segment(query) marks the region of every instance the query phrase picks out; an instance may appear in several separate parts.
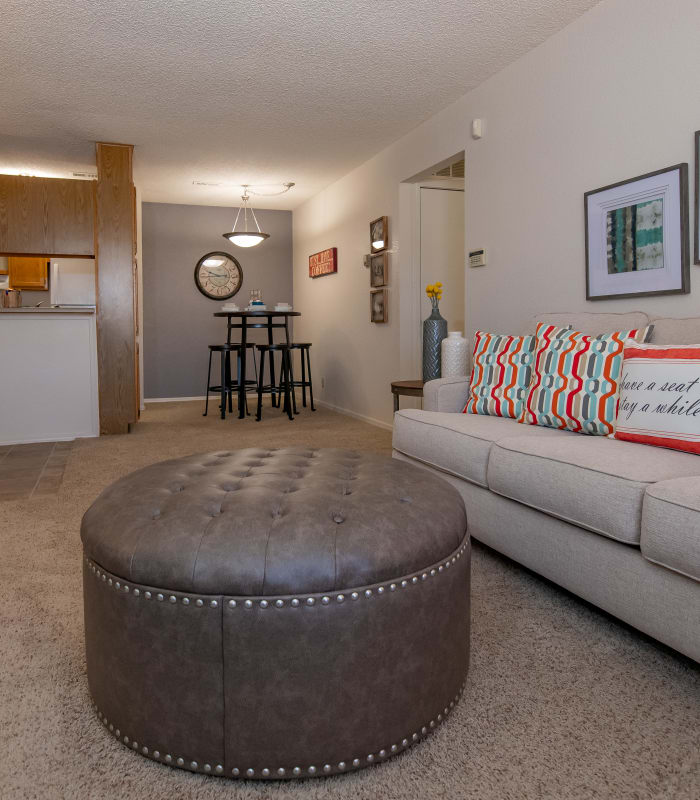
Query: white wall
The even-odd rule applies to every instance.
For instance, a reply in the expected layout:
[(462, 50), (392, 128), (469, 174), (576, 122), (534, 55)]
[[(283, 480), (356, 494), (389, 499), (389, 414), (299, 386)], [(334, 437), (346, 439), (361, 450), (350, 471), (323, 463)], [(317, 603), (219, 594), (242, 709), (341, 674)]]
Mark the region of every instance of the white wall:
[[(585, 295), (583, 192), (686, 160), (693, 170), (693, 131), (700, 128), (700, 48), (696, 45), (700, 23), (700, 4), (695, 0), (605, 0), (574, 23), (300, 207), (294, 214), (295, 304), (303, 314), (296, 336), (314, 341), (314, 376), (321, 399), (365, 416), (387, 422), (391, 419), (389, 382), (400, 375), (403, 330), (398, 325), (400, 272), (407, 274), (410, 228), (398, 183), (463, 149), (466, 157), (466, 248), (487, 247), (489, 266), (468, 271), (466, 289), (467, 335), (479, 327), (506, 332), (521, 329), (529, 317), (544, 309), (610, 311), (641, 308), (651, 313), (684, 316), (700, 314), (700, 306), (694, 294), (587, 303)], [(382, 214), (389, 214), (393, 249), (405, 252), (392, 255), (389, 324), (379, 326), (368, 323), (368, 277), (361, 260), (368, 247), (368, 221)], [(307, 276), (307, 255), (330, 245), (339, 247), (339, 275), (311, 281)], [(485, 137), (475, 142), (468, 133), (472, 117), (485, 119)], [(697, 286), (696, 267), (691, 266), (691, 285)], [(320, 389), (320, 376), (326, 377), (326, 391)]]

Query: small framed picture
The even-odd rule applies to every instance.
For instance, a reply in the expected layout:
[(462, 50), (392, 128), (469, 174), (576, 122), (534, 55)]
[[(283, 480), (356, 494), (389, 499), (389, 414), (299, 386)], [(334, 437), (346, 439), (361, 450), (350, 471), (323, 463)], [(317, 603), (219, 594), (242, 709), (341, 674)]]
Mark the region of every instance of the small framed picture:
[(695, 220), (694, 259), (694, 263), (700, 265), (700, 170), (700, 131), (695, 131), (695, 210), (694, 214)]
[(586, 240), (586, 274), (587, 300), (594, 300), (689, 292), (688, 189), (688, 164), (680, 164), (584, 193)]
[(370, 255), (370, 282), (372, 288), (377, 287), (386, 286), (388, 282), (388, 253), (384, 252)]
[(370, 292), (370, 318), (372, 323), (383, 323), (387, 322), (387, 307), (388, 303), (387, 298), (387, 289), (378, 289)]
[(388, 218), (384, 216), (373, 220), (370, 224), (370, 233), (371, 253), (381, 252), (388, 249), (389, 243)]

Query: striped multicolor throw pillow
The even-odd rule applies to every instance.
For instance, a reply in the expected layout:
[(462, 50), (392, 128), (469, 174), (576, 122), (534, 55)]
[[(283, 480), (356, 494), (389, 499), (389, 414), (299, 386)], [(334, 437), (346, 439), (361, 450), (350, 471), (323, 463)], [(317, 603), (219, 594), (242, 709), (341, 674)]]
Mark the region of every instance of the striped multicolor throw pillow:
[(468, 413), (518, 418), (530, 384), (535, 343), (535, 336), (509, 336), (478, 331), (475, 335), (475, 342), (469, 398), (463, 412)]
[(624, 342), (628, 338), (644, 342), (652, 327), (592, 336), (540, 322), (537, 329), (532, 383), (518, 422), (556, 428), (594, 435), (610, 435), (613, 431), (616, 414), (618, 384), (622, 370)]
[(700, 454), (700, 345), (676, 345), (662, 346), (631, 341), (625, 343), (623, 371), (621, 378), (615, 438)]

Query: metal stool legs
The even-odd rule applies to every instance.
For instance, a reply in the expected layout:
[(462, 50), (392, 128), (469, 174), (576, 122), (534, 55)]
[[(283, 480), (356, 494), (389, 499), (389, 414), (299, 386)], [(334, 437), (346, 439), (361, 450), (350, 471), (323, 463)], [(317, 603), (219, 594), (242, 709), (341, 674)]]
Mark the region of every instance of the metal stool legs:
[(203, 416), (207, 416), (208, 412), (209, 388), (210, 384), (212, 355), (213, 352), (210, 348), (209, 353), (209, 357), (207, 377), (206, 385), (206, 389), (205, 396), (206, 394), (205, 407), (205, 411), (203, 412)]
[(288, 349), (282, 352), (282, 357), (284, 376), (284, 393), (285, 399), (284, 404), (284, 408), (290, 420), (294, 419), (293, 415), (298, 413), (297, 410), (294, 392), (292, 367), (291, 360), (291, 353)]
[[(316, 410), (314, 405), (313, 394), (313, 388), (311, 372), (310, 355), (310, 348), (306, 348), (306, 356), (308, 376), (308, 383), (310, 402), (310, 407), (312, 411)], [(302, 354), (302, 364), (303, 362), (303, 352)]]
[[(241, 372), (241, 351), (238, 345), (210, 345), (206, 389), (205, 410), (202, 415), (207, 417), (208, 413), (209, 392), (216, 392), (220, 394), (220, 406), (221, 418), (225, 420), (227, 405), (229, 413), (233, 413), (233, 395), (238, 391), (242, 377)], [(217, 351), (220, 355), (220, 384), (212, 385), (211, 380), (212, 356)], [(237, 378), (235, 383), (232, 378), (231, 353), (235, 353), (237, 360)], [(257, 381), (249, 381), (250, 385), (257, 386), (258, 366), (253, 352), (253, 359)], [(249, 414), (246, 396), (245, 405), (245, 413)]]
[[(289, 384), (292, 409), (294, 415), (299, 414), (296, 403), (295, 386), (293, 367), (293, 362), (291, 349), (282, 352), (282, 362), (284, 363), (286, 354), (287, 364), (287, 379)], [(280, 396), (283, 390), (282, 385), (282, 374), (280, 374)], [(285, 403), (287, 400), (287, 393), (285, 393)], [(285, 411), (287, 410), (287, 406), (285, 404)]]
[(304, 408), (307, 406), (306, 397), (306, 390), (308, 386), (309, 391), (310, 407), (312, 411), (316, 410), (314, 405), (310, 358), (310, 346), (300, 346), (301, 355), (301, 374), (302, 404)]
[[(230, 353), (232, 348), (225, 346), (209, 346), (209, 357), (206, 390), (205, 410), (202, 416), (207, 416), (208, 410), (209, 392), (216, 391), (220, 393), (220, 406), (221, 418), (225, 420), (227, 401), (230, 412), (232, 409), (232, 388), (230, 376)], [(211, 373), (212, 355), (214, 351), (220, 352), (220, 385), (211, 386)]]
[[(264, 393), (269, 392), (271, 396), (271, 405), (279, 409), (282, 396), (284, 396), (283, 409), (291, 421), (294, 419), (293, 414), (296, 410), (293, 398), (292, 376), (290, 362), (290, 351), (286, 346), (278, 345), (259, 345), (260, 360), (258, 373), (257, 394), (257, 406), (256, 421), (260, 421), (262, 417), (262, 402)], [(275, 381), (275, 373), (274, 354), (278, 349), (282, 355), (280, 366), (279, 381)], [(268, 384), (264, 383), (265, 357), (267, 353), (270, 379)]]
[(302, 406), (307, 408), (307, 387), (309, 392), (310, 407), (312, 411), (316, 410), (314, 405), (310, 357), (310, 351), (311, 343), (296, 343), (292, 345), (292, 350), (299, 350), (301, 355), (301, 381), (295, 381), (292, 375), (293, 387), (300, 387), (302, 390)]

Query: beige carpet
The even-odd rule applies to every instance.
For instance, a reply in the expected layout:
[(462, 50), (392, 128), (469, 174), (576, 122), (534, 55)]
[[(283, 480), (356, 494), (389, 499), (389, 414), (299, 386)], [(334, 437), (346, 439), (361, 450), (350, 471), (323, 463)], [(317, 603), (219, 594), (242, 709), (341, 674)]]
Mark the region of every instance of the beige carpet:
[(153, 763), (132, 753), (109, 736), (90, 711), (84, 670), (79, 529), (80, 516), (103, 487), (126, 472), (158, 460), (199, 451), (256, 445), (275, 446), (298, 444), (390, 451), (390, 433), (322, 409), (290, 422), (269, 411), (263, 423), (202, 417), (199, 403), (151, 405), (134, 433), (129, 436), (78, 441), (71, 453), (59, 493), (0, 504), (0, 799), (41, 798), (158, 800), (168, 798), (265, 798), (390, 800), (557, 798), (671, 799), (700, 797), (700, 667), (491, 552), (476, 546), (473, 573), (473, 656), (467, 690), (453, 717), (430, 738), (392, 761), (351, 775), (289, 783), (249, 783), (197, 776)]

